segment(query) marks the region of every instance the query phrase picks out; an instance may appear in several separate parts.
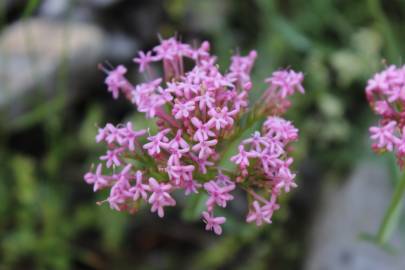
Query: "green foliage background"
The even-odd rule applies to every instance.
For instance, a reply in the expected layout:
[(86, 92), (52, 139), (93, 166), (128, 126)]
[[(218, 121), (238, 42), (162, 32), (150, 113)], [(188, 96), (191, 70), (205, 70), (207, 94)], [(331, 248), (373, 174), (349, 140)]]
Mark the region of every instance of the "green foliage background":
[[(0, 269), (232, 269), (300, 269), (304, 258), (308, 228), (321, 182), (343, 179), (359, 159), (370, 154), (367, 144), (367, 126), (373, 121), (364, 96), (365, 81), (386, 63), (401, 64), (405, 49), (405, 2), (400, 0), (387, 1), (369, 0), (350, 1), (314, 0), (280, 1), (253, 0), (247, 1), (223, 1), (171, 0), (156, 2), (165, 12), (165, 19), (160, 22), (159, 31), (164, 37), (177, 32), (189, 37), (206, 38), (212, 41), (213, 49), (218, 55), (221, 66), (226, 66), (234, 49), (244, 52), (256, 48), (260, 56), (254, 71), (255, 89), (252, 99), (258, 98), (265, 77), (279, 67), (291, 67), (305, 72), (305, 97), (297, 96), (288, 117), (300, 128), (301, 140), (295, 145), (298, 168), (298, 182), (302, 189), (284, 200), (284, 207), (277, 215), (273, 225), (258, 229), (244, 224), (242, 213), (232, 210), (226, 214), (229, 220), (225, 228), (225, 235), (219, 238), (205, 233), (195, 211), (202, 201), (192, 197), (182, 211), (180, 206), (170, 212), (167, 219), (161, 220), (144, 211), (134, 216), (109, 210), (107, 205), (97, 207), (94, 202), (103, 200), (107, 194), (94, 194), (82, 180), (82, 175), (103, 150), (94, 143), (95, 124), (112, 120), (118, 122), (124, 118), (130, 119), (139, 125), (149, 125), (143, 118), (127, 108), (120, 114), (108, 114), (106, 107), (112, 105), (104, 96), (93, 99), (89, 96), (78, 105), (68, 102), (69, 91), (65, 64), (61, 64), (57, 95), (46, 101), (25, 97), (33, 100), (31, 111), (12, 120), (0, 115)], [(27, 1), (26, 9), (21, 12), (21, 20), (34, 16), (40, 1)], [(30, 151), (30, 144), (37, 145), (36, 151)], [(7, 21), (3, 14), (1, 21)]]

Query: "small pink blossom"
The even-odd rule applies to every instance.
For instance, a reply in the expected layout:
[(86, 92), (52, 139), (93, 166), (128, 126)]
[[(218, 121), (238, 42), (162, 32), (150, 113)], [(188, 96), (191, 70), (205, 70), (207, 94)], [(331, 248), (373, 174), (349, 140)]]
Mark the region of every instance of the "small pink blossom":
[(120, 166), (121, 164), (120, 155), (123, 151), (125, 149), (121, 148), (115, 148), (117, 149), (107, 150), (107, 153), (103, 156), (100, 157), (100, 160), (104, 160), (106, 161), (106, 165), (108, 168), (114, 165), (116, 166)]
[(395, 129), (397, 124), (395, 121), (391, 121), (388, 123), (380, 127), (372, 127), (370, 128), (371, 138), (372, 140), (376, 141), (376, 146), (381, 149), (383, 148), (389, 151), (393, 151), (395, 144), (396, 144), (400, 141), (394, 134)]
[(268, 223), (268, 224), (272, 223), (271, 218), (271, 214), (260, 206), (259, 202), (255, 200), (252, 204), (252, 208), (249, 213), (246, 219), (246, 222), (250, 223), (254, 221), (256, 221), (255, 222), (257, 226), (261, 226), (264, 223)]
[(294, 141), (298, 138), (298, 130), (293, 126), (291, 122), (286, 120), (279, 117), (268, 117), (264, 124), (263, 125), (267, 136), (289, 142)]
[(242, 56), (236, 55), (231, 58), (231, 61), (230, 72), (228, 75), (228, 77), (234, 80), (236, 80), (243, 84), (250, 82), (250, 73), (254, 64), (255, 60), (257, 57), (257, 52), (253, 50), (247, 55), (249, 56)]
[(200, 110), (203, 110), (207, 108), (212, 108), (214, 105), (215, 100), (211, 93), (207, 91), (199, 96), (198, 96), (194, 99), (198, 102)]
[(132, 195), (130, 191), (131, 186), (130, 186), (129, 182), (129, 178), (128, 174), (130, 170), (131, 166), (129, 163), (118, 175), (116, 175), (117, 180), (115, 184), (112, 186), (110, 194), (107, 200), (109, 203), (111, 208), (118, 210), (116, 211), (121, 211), (123, 206), (127, 201), (131, 199)]
[(302, 80), (303, 82), (304, 77), (303, 73), (299, 72), (298, 73), (292, 70), (280, 70), (273, 73), (271, 77), (265, 80), (270, 86), (270, 91), (278, 90), (281, 98), (284, 98), (293, 94), (297, 91), (302, 93), (304, 93), (304, 89), (302, 85)]
[(145, 144), (143, 147), (144, 149), (148, 150), (149, 155), (153, 155), (152, 156), (160, 153), (161, 151), (161, 147), (165, 144), (163, 143), (167, 143), (169, 140), (166, 136), (167, 133), (170, 132), (170, 129), (166, 129), (153, 136), (151, 136), (147, 138), (150, 142)]
[(269, 143), (267, 138), (261, 136), (260, 132), (259, 131), (255, 131), (253, 135), (249, 138), (244, 140), (243, 143), (244, 144), (250, 144), (256, 152), (262, 152), (262, 149), (265, 148), (269, 147)]
[(116, 99), (118, 98), (120, 88), (124, 86), (126, 84), (126, 80), (124, 76), (127, 71), (127, 70), (124, 66), (120, 65), (117, 68), (109, 72), (107, 78), (105, 79), (105, 83), (106, 83), (108, 87), (108, 91), (112, 92), (113, 98)]
[(137, 171), (136, 174), (136, 181), (135, 185), (130, 188), (130, 192), (133, 193), (133, 200), (136, 201), (140, 198), (144, 199), (142, 200), (147, 200), (147, 191), (149, 191), (151, 190), (148, 184), (143, 184), (143, 176), (141, 171)]
[(177, 119), (188, 118), (194, 110), (195, 108), (194, 101), (187, 101), (189, 102), (181, 103), (177, 103), (174, 105), (173, 112), (175, 118)]
[(137, 54), (139, 55), (138, 57), (133, 59), (133, 61), (139, 65), (139, 72), (144, 72), (147, 68), (151, 62), (153, 62), (152, 52), (148, 51), (145, 55), (145, 53), (141, 51)]
[(198, 152), (198, 158), (200, 159), (204, 159), (206, 158), (210, 155), (214, 153), (214, 151), (212, 148), (213, 146), (217, 144), (217, 140), (213, 139), (215, 140), (204, 141), (204, 140), (193, 146), (192, 149), (193, 151)]
[(88, 184), (93, 184), (93, 190), (94, 192), (108, 186), (109, 182), (106, 177), (102, 175), (102, 164), (98, 164), (96, 170), (96, 172), (94, 173), (89, 172), (85, 174), (84, 179)]
[(184, 181), (184, 186), (183, 184), (185, 191), (185, 195), (190, 195), (192, 193), (198, 194), (198, 189), (201, 188), (202, 184), (200, 184), (194, 180), (186, 180), (188, 181)]
[(255, 152), (248, 152), (244, 150), (244, 146), (240, 144), (239, 149), (239, 153), (231, 158), (230, 160), (241, 167), (241, 168), (245, 168), (250, 165), (249, 161), (249, 158), (253, 158), (257, 157), (257, 153)]
[(232, 126), (235, 120), (231, 117), (237, 113), (235, 111), (231, 112), (228, 112), (228, 108), (226, 107), (221, 108), (217, 107), (218, 108), (211, 108), (208, 113), (211, 117), (212, 118), (208, 121), (207, 125), (215, 127), (218, 131), (221, 129)]
[(210, 196), (206, 203), (207, 207), (210, 212), (213, 208), (215, 204), (216, 204), (221, 207), (225, 208), (227, 204), (227, 202), (234, 199), (233, 195), (229, 193), (235, 189), (235, 185), (233, 183), (229, 183), (225, 185), (221, 186), (219, 185), (214, 181), (210, 181), (204, 184), (204, 188)]
[(124, 127), (119, 130), (120, 136), (119, 141), (121, 141), (121, 145), (126, 145), (130, 151), (134, 151), (135, 149), (135, 142), (136, 144), (138, 138), (145, 135), (146, 134), (146, 130), (142, 130), (136, 131), (133, 130), (132, 122), (128, 122), (125, 127)]
[(225, 223), (226, 219), (225, 217), (215, 217), (211, 214), (205, 211), (201, 214), (203, 214), (203, 219), (206, 224), (206, 230), (212, 230), (216, 233), (214, 234), (220, 235), (222, 234), (222, 230), (221, 225)]
[(215, 137), (215, 133), (212, 131), (211, 132), (211, 127), (209, 123), (203, 123), (202, 121), (195, 117), (194, 116), (191, 120), (192, 123), (197, 129), (193, 137), (194, 140), (197, 141), (201, 141), (208, 140), (209, 137)]
[(158, 216), (162, 218), (164, 215), (164, 211), (163, 207), (168, 206), (174, 206), (176, 203), (174, 199), (171, 196), (169, 192), (171, 191), (172, 187), (170, 184), (166, 184), (157, 182), (156, 179), (152, 178), (149, 178), (149, 186), (152, 193), (150, 197), (149, 198), (148, 202), (152, 205), (151, 212), (157, 212)]
[(276, 186), (277, 189), (283, 189), (286, 191), (284, 192), (289, 192), (291, 188), (296, 188), (297, 186), (298, 185), (294, 182), (295, 174), (291, 173), (291, 172), (287, 167), (283, 166), (282, 166), (279, 171), (277, 176), (278, 180)]

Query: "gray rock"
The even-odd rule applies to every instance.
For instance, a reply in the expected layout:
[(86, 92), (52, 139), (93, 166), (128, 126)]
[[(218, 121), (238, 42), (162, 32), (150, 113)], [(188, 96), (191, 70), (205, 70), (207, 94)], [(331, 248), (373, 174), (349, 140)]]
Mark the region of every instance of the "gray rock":
[[(107, 59), (114, 63), (115, 59), (108, 56), (115, 56), (111, 52), (117, 49), (121, 49), (119, 56), (120, 60), (125, 57), (132, 57), (136, 48), (136, 43), (114, 42), (98, 27), (88, 23), (68, 22), (63, 22), (44, 19), (31, 19), (26, 21), (19, 22), (6, 28), (0, 37), (0, 80), (1, 84), (0, 99), (0, 107), (13, 115), (18, 114), (25, 109), (31, 97), (41, 94), (46, 96), (53, 95), (57, 88), (59, 82), (61, 67), (65, 68), (69, 90), (68, 97), (72, 96), (87, 81), (91, 80), (91, 76), (98, 75), (97, 64)], [(130, 46), (133, 46), (132, 53)]]
[(62, 16), (66, 14), (69, 8), (69, 5), (71, 5), (70, 0), (44, 0), (41, 5), (40, 8), (40, 13), (42, 16), (53, 17), (58, 17)]
[(311, 232), (309, 242), (309, 250), (306, 257), (305, 270), (380, 270), (405, 270), (405, 250), (400, 241), (399, 232), (394, 233), (391, 244), (398, 248), (396, 256), (388, 253), (377, 246), (364, 240), (361, 240), (359, 236), (364, 233), (372, 234), (376, 232), (392, 195), (392, 187), (390, 183), (388, 173), (383, 165), (366, 162), (357, 167), (350, 179), (341, 186), (337, 184), (329, 183), (322, 196), (319, 212), (315, 219)]
[(27, 98), (27, 92), (35, 89), (39, 91), (48, 91), (55, 86), (58, 69), (65, 60), (70, 71), (82, 71), (88, 68), (95, 68), (97, 60), (98, 62), (104, 53), (103, 45), (105, 40), (103, 33), (96, 27), (89, 25), (73, 23), (66, 24), (58, 22), (40, 19), (33, 19), (17, 23), (7, 28), (0, 37), (0, 81), (2, 85), (2, 90), (0, 93), (0, 106), (4, 106), (8, 104), (13, 104), (13, 108), (22, 97)]

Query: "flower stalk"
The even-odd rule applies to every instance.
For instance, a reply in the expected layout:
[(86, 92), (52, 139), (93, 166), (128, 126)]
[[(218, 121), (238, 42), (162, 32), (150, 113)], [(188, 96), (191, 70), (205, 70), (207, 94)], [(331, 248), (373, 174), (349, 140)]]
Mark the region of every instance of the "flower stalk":
[(380, 245), (384, 245), (388, 241), (397, 225), (401, 211), (403, 208), (403, 203), (405, 195), (405, 173), (403, 173), (396, 185), (394, 193), (392, 197), (388, 208), (381, 223), (377, 236), (377, 240)]

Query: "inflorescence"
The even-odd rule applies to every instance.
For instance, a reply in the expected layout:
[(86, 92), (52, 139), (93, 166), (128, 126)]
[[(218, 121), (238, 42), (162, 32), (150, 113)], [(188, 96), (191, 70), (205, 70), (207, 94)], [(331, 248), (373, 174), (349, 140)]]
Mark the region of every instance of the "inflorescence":
[[(251, 51), (247, 56), (233, 55), (228, 72), (221, 73), (216, 62), (216, 56), (210, 54), (210, 44), (206, 40), (197, 49), (174, 38), (165, 39), (151, 51), (140, 53), (134, 60), (148, 81), (134, 86), (125, 78), (126, 68), (121, 65), (111, 70), (104, 69), (107, 73), (106, 83), (115, 100), (122, 94), (149, 118), (154, 118), (159, 131), (152, 135), (149, 130), (135, 130), (131, 122), (115, 125), (109, 123), (99, 129), (96, 141), (107, 145), (107, 152), (99, 158), (106, 168), (112, 168), (113, 174), (105, 175), (102, 163), (95, 165), (95, 169), (83, 176), (86, 182), (93, 185), (94, 191), (109, 189), (110, 193), (106, 201), (113, 210), (135, 212), (144, 204), (149, 204), (152, 212), (156, 212), (159, 217), (163, 217), (165, 208), (177, 204), (172, 195), (174, 190), (183, 190), (186, 195), (202, 192), (208, 193), (206, 208), (201, 214), (207, 230), (212, 230), (217, 234), (221, 234), (225, 217), (215, 216), (215, 207), (225, 208), (234, 198), (232, 194), (237, 187), (246, 192), (249, 210), (245, 221), (260, 224), (271, 223), (273, 212), (279, 209), (278, 196), (297, 186), (294, 180), (295, 174), (289, 169), (294, 160), (289, 156), (290, 144), (298, 139), (298, 131), (291, 122), (281, 118), (290, 105), (288, 98), (297, 91), (303, 93), (303, 74), (289, 69), (276, 71), (265, 82), (269, 85), (256, 105), (249, 107), (248, 95), (253, 86), (250, 74), (258, 53)], [(231, 143), (240, 139), (243, 131), (242, 122), (253, 122), (263, 121), (261, 130), (253, 133), (249, 138), (242, 140), (230, 160), (236, 167), (233, 171), (220, 166)], [(155, 76), (151, 65), (158, 62), (163, 65), (163, 77)], [(381, 146), (389, 146), (390, 137), (382, 141)], [(393, 128), (390, 121), (386, 128)]]
[(397, 160), (402, 169), (403, 168), (405, 159), (405, 79), (405, 65), (399, 68), (393, 65), (391, 65), (381, 72), (374, 75), (374, 77), (368, 81), (366, 89), (366, 94), (370, 105), (374, 112), (380, 116), (379, 124), (370, 128), (371, 139), (373, 140), (372, 146), (373, 150), (379, 153), (388, 151), (396, 154)]

